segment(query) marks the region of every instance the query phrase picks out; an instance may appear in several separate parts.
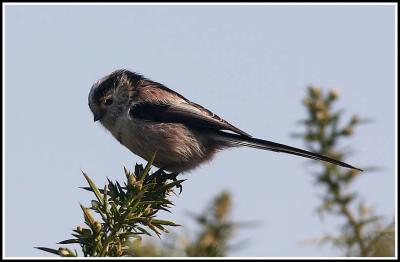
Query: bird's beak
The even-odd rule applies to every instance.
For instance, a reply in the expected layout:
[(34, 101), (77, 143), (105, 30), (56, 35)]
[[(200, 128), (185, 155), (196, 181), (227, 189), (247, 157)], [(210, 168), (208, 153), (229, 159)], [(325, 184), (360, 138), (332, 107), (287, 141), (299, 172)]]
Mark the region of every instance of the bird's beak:
[(95, 122), (101, 119), (102, 117), (102, 115), (98, 114), (94, 114), (94, 122)]

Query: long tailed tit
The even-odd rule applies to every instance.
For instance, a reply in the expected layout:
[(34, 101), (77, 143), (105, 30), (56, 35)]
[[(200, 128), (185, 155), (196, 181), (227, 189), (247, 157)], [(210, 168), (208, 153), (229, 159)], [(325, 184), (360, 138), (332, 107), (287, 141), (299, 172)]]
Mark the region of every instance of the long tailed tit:
[(261, 149), (287, 153), (313, 159), (325, 161), (337, 165), (362, 171), (362, 170), (340, 161), (304, 150), (273, 142), (254, 138), (203, 107), (190, 101), (176, 92), (159, 83), (147, 79), (141, 75), (127, 70), (117, 70), (97, 81), (92, 87), (88, 98), (89, 106), (94, 115), (94, 121), (99, 120), (102, 125), (111, 132), (114, 137), (136, 155), (148, 160), (157, 152), (156, 157), (153, 164), (161, 169), (177, 173), (190, 170), (209, 160), (220, 150), (231, 147), (246, 146)]

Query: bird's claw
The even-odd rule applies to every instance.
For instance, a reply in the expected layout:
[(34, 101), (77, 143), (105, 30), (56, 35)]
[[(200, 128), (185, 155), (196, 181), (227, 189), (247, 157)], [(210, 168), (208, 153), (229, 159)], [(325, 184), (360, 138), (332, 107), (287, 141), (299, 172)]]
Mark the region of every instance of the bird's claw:
[[(165, 183), (167, 180), (178, 181), (177, 176), (180, 174), (178, 173), (167, 173), (161, 168), (151, 175), (152, 179), (154, 176), (156, 180), (159, 185)], [(181, 184), (177, 184), (176, 187), (177, 188), (179, 189), (179, 193), (180, 195), (183, 189), (183, 188)]]

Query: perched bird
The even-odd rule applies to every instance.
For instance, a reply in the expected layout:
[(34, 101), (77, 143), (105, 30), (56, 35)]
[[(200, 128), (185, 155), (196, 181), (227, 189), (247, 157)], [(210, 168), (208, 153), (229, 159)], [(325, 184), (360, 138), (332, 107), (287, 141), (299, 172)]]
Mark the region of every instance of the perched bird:
[(313, 159), (325, 161), (341, 166), (358, 170), (362, 170), (340, 161), (304, 150), (273, 142), (254, 138), (203, 107), (190, 101), (176, 92), (159, 83), (150, 80), (137, 73), (122, 69), (117, 70), (95, 82), (90, 91), (88, 98), (88, 104), (94, 115), (94, 121), (99, 121), (117, 140), (131, 151), (146, 160), (150, 160), (156, 151), (157, 153), (153, 165), (176, 174), (190, 170), (209, 160), (220, 150), (231, 147), (246, 146), (261, 149), (287, 153)]

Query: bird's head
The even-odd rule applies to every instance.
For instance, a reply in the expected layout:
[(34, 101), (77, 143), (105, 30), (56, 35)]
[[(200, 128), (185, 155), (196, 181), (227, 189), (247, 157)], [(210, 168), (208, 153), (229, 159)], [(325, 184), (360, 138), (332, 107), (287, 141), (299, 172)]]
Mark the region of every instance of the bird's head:
[(141, 78), (141, 75), (122, 69), (121, 70), (117, 70), (106, 76), (96, 81), (91, 88), (88, 98), (88, 104), (94, 116), (94, 121), (100, 121), (103, 125), (114, 124), (115, 120), (125, 111), (137, 85)]

